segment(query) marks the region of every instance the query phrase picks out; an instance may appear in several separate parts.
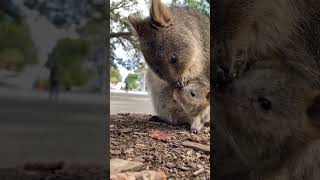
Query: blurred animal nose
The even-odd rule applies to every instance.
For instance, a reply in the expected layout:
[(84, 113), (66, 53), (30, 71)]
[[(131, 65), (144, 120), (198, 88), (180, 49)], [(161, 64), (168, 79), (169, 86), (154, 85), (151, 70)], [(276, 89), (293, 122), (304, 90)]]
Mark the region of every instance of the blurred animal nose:
[(175, 82), (175, 87), (178, 88), (182, 88), (183, 87), (183, 83), (179, 80)]

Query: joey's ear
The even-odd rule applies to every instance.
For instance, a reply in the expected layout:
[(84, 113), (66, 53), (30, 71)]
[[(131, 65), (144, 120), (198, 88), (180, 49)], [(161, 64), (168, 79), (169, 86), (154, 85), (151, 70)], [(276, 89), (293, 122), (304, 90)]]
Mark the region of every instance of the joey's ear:
[(312, 123), (313, 124), (314, 124), (320, 127), (320, 91), (312, 100), (311, 104), (307, 109), (307, 115), (311, 121)]
[(138, 35), (142, 34), (142, 29), (143, 31), (142, 24), (142, 18), (138, 16), (133, 15), (129, 15), (128, 18), (129, 21), (135, 31)]
[(171, 10), (167, 6), (162, 3), (161, 4), (161, 0), (152, 0), (151, 4), (150, 13), (151, 18), (152, 22), (152, 25), (157, 28), (169, 27), (170, 26), (173, 24), (173, 18)]

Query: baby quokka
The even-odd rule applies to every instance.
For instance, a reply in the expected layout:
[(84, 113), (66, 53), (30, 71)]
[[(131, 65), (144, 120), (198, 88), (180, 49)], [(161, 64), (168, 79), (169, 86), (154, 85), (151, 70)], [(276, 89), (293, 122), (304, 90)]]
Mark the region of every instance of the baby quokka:
[(209, 123), (210, 119), (210, 89), (209, 82), (205, 79), (198, 79), (190, 81), (188, 84), (181, 88), (175, 88), (159, 78), (156, 74), (149, 70), (147, 77), (147, 79), (150, 89), (152, 89), (151, 94), (152, 99), (155, 110), (159, 118), (164, 121), (174, 125), (185, 124), (187, 123), (191, 125), (191, 131), (196, 133), (200, 132), (203, 127), (205, 123)]

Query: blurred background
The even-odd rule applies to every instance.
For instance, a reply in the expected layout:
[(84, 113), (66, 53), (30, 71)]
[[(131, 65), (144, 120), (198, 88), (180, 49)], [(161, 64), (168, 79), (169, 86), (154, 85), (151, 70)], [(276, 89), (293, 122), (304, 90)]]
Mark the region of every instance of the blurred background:
[(104, 41), (107, 27), (104, 22), (105, 12), (104, 0), (96, 0), (90, 1), (84, 0), (78, 1), (72, 0), (68, 1), (58, 0), (49, 1), (45, 0), (1, 0), (0, 17), (0, 82), (3, 87), (15, 88), (29, 90), (47, 91), (49, 88), (50, 73), (55, 66), (59, 66), (62, 70), (61, 85), (63, 92), (99, 92), (105, 87), (106, 73), (105, 60), (106, 62)]
[(105, 134), (106, 130), (107, 109), (109, 102), (106, 97), (108, 90), (106, 90), (108, 78), (105, 40), (108, 27), (105, 22), (106, 0), (0, 0), (0, 7), (0, 148), (0, 167), (10, 167), (33, 161), (64, 161), (92, 163), (106, 163), (105, 155), (107, 147)]
[[(145, 81), (146, 75), (146, 68), (147, 68), (142, 55), (138, 48), (138, 45), (136, 39), (132, 37), (128, 20), (127, 18), (129, 14), (135, 14), (144, 17), (149, 16), (150, 0), (111, 0), (110, 5), (110, 52), (111, 56), (110, 69), (110, 109), (111, 114), (122, 112), (149, 113), (153, 114), (153, 109), (151, 100), (148, 94), (148, 87)], [(162, 0), (162, 2), (168, 5), (176, 5), (192, 7), (204, 13), (209, 15), (209, 0)]]

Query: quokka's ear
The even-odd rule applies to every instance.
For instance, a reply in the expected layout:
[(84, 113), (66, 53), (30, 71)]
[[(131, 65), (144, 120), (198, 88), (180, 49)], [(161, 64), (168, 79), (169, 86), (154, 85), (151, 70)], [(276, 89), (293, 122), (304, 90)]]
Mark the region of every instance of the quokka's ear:
[(138, 16), (133, 15), (129, 15), (128, 18), (129, 21), (132, 26), (137, 34), (139, 35), (142, 33), (143, 27), (142, 29), (142, 25), (141, 21), (142, 23), (142, 18)]
[(173, 18), (171, 10), (167, 6), (162, 3), (161, 4), (161, 0), (152, 0), (151, 4), (150, 13), (151, 18), (152, 22), (152, 25), (157, 28), (162, 28), (171, 26), (173, 23)]
[(210, 91), (209, 91), (206, 96), (206, 98), (210, 103)]
[(313, 124), (314, 124), (320, 127), (320, 91), (312, 100), (311, 104), (307, 109), (307, 115), (311, 121), (312, 123)]

